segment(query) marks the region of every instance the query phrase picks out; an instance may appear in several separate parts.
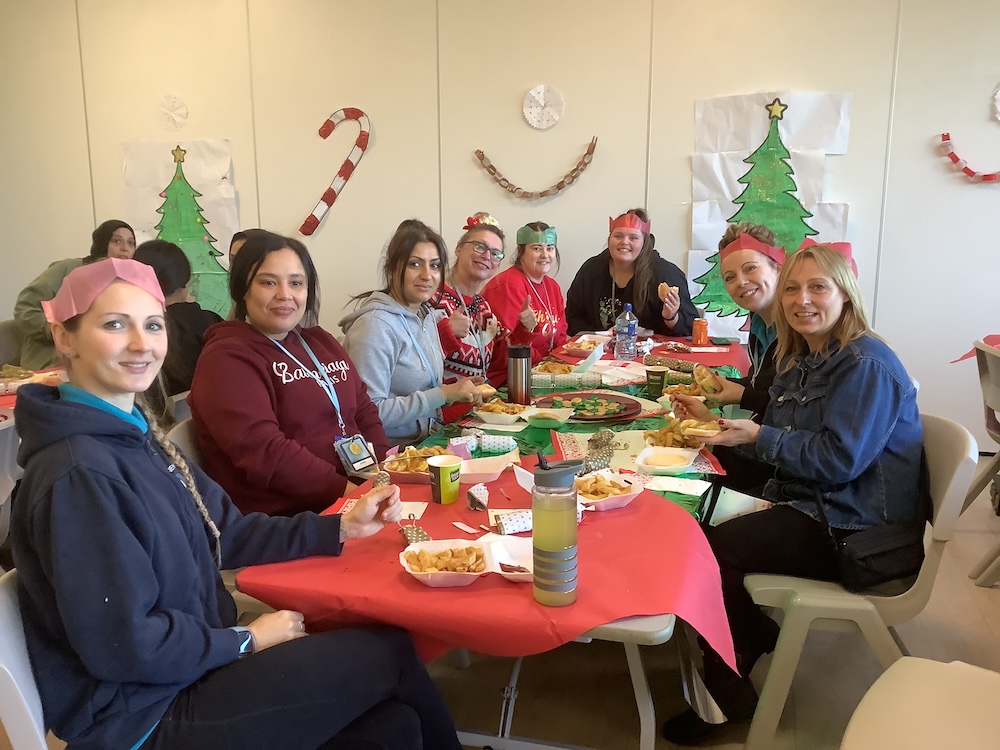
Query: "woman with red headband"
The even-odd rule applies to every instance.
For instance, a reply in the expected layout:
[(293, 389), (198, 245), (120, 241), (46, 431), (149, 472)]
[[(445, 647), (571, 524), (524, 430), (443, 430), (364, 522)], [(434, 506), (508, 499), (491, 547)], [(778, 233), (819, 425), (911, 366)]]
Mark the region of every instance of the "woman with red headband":
[(631, 304), (641, 326), (666, 336), (689, 336), (697, 312), (690, 298), (686, 276), (677, 266), (662, 258), (654, 248), (655, 240), (650, 231), (650, 222), (644, 209), (635, 208), (611, 221), (607, 247), (603, 252), (587, 260), (577, 273), (568, 292), (566, 314), (569, 334), (610, 329), (627, 302)]

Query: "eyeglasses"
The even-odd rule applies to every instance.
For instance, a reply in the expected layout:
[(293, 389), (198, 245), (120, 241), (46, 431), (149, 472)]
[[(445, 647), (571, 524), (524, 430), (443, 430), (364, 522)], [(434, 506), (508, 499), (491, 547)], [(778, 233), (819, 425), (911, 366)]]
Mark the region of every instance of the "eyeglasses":
[(458, 244), (466, 244), (471, 245), (476, 253), (480, 255), (484, 255), (489, 254), (492, 259), (498, 262), (504, 261), (505, 255), (503, 249), (498, 249), (492, 248), (482, 241), (475, 240), (471, 240)]

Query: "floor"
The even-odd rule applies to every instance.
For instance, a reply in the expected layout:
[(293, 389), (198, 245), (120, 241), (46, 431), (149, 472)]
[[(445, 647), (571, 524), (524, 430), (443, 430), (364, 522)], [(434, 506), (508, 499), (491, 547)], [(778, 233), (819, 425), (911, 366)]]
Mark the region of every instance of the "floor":
[[(571, 644), (556, 651), (526, 659), (522, 668), (512, 734), (586, 746), (598, 750), (632, 750), (638, 742), (638, 724), (624, 654), (619, 644)], [(954, 539), (948, 544), (930, 603), (919, 617), (897, 629), (912, 655), (944, 661), (959, 660), (1000, 672), (1000, 588), (978, 589), (966, 575), (979, 558), (1000, 541), (1000, 519), (993, 514), (987, 491), (962, 515)], [(773, 750), (832, 750), (838, 747), (844, 730), (857, 703), (881, 670), (859, 634), (816, 632), (808, 640)], [(443, 659), (432, 664), (430, 668), (460, 727), (495, 732), (499, 722), (500, 694), (508, 679), (512, 660), (473, 655), (471, 667), (459, 670)], [(644, 649), (643, 658), (652, 687), (658, 720), (678, 712), (685, 707), (679, 688), (672, 645)], [(735, 728), (712, 747), (729, 750), (742, 747), (746, 726)], [(0, 728), (0, 750), (9, 750), (6, 737)], [(63, 748), (62, 743), (50, 738), (50, 748)], [(674, 747), (660, 739), (656, 749)], [(767, 666), (763, 659), (754, 676)]]

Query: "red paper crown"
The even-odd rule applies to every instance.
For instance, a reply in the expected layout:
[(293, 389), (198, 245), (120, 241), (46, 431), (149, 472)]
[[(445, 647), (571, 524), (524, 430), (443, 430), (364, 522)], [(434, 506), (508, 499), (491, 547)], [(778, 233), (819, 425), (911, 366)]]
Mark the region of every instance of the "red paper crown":
[(638, 229), (645, 234), (649, 234), (650, 230), (650, 221), (644, 221), (637, 215), (633, 213), (624, 213), (616, 219), (609, 217), (609, 233), (614, 231), (617, 228), (623, 228)]
[(798, 249), (800, 250), (813, 246), (822, 245), (830, 248), (838, 253), (848, 261), (856, 278), (858, 278), (858, 268), (852, 253), (852, 244), (847, 242), (826, 242), (818, 243), (807, 236)]
[(746, 233), (741, 233), (737, 238), (723, 248), (720, 252), (720, 262), (734, 252), (742, 250), (754, 250), (773, 260), (780, 266), (785, 262), (786, 256), (786, 251), (782, 248), (775, 247), (758, 240), (751, 235)]

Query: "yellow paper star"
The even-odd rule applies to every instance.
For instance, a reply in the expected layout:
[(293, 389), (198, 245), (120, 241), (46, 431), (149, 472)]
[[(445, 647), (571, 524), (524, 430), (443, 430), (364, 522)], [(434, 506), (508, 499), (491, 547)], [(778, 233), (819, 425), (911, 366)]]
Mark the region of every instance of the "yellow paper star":
[(183, 163), (186, 151), (178, 145), (175, 149), (171, 152), (174, 158), (175, 163)]
[(784, 111), (787, 109), (787, 105), (782, 104), (778, 98), (775, 98), (770, 104), (765, 107), (769, 112), (770, 119), (775, 119), (782, 120)]

